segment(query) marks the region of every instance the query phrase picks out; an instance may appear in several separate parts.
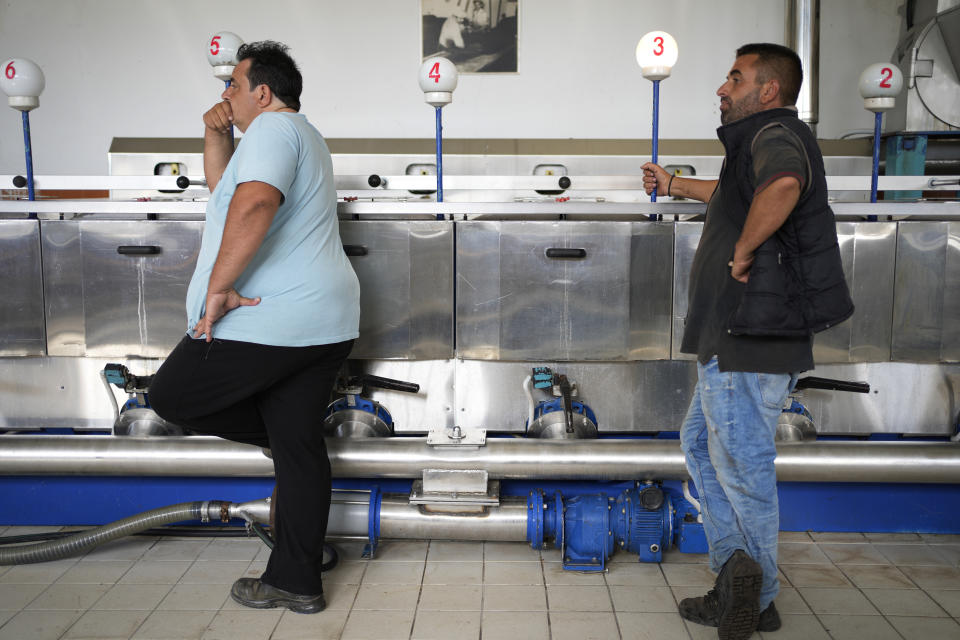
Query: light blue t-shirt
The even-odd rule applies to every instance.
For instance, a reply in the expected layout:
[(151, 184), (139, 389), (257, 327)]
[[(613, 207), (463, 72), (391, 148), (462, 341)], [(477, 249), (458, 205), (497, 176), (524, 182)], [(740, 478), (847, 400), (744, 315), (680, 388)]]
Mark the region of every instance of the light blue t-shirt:
[(251, 181), (265, 182), (275, 187), (285, 196), (259, 249), (233, 286), (242, 296), (262, 299), (258, 306), (241, 306), (225, 314), (213, 327), (214, 338), (281, 346), (307, 346), (335, 343), (358, 337), (359, 315), (359, 282), (342, 248), (336, 211), (336, 195), (331, 157), (323, 137), (301, 114), (268, 112), (255, 117), (240, 141), (207, 205), (205, 227), (197, 263), (187, 294), (188, 335), (203, 314), (210, 275), (219, 251), (228, 209), (238, 184)]

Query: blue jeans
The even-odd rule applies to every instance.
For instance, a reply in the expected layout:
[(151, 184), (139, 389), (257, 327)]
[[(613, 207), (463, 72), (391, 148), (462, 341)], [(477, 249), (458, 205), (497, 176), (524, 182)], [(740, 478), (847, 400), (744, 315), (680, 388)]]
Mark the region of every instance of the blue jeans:
[(714, 357), (705, 365), (698, 364), (698, 382), (680, 436), (688, 470), (698, 490), (705, 533), (708, 541), (711, 569), (718, 573), (736, 549), (745, 550), (763, 569), (763, 585), (759, 601), (761, 612), (778, 594), (777, 559), (779, 521), (778, 502), (774, 461), (776, 454), (774, 439), (778, 419), (787, 396), (797, 381), (795, 375), (720, 371)]

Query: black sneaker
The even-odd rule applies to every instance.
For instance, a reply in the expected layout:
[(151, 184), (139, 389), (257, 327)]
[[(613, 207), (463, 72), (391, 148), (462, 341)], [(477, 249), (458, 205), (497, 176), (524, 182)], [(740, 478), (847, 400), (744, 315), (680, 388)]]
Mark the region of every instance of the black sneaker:
[(718, 577), (715, 587), (716, 594), (719, 602), (718, 629), (718, 640), (746, 640), (757, 628), (759, 620), (758, 598), (762, 587), (763, 572), (759, 564), (742, 550), (737, 550), (725, 564)]
[(779, 630), (781, 626), (781, 620), (777, 611), (774, 603), (771, 602), (765, 610), (760, 613), (756, 631), (766, 632), (770, 632)]
[[(705, 596), (684, 599), (679, 602), (679, 613), (682, 618), (704, 626), (717, 627), (719, 623), (719, 600), (715, 589), (711, 589)], [(781, 620), (774, 603), (770, 603), (766, 609), (760, 613), (756, 630), (763, 632), (770, 632), (778, 630), (781, 626)]]
[(231, 591), (231, 597), (237, 602), (245, 606), (258, 609), (284, 607), (294, 612), (308, 614), (317, 613), (323, 610), (326, 605), (323, 594), (313, 595), (300, 595), (277, 588), (263, 582), (259, 579), (251, 578), (240, 578), (233, 585)]
[(681, 617), (685, 619), (704, 626), (714, 627), (718, 627), (719, 611), (719, 599), (717, 595), (716, 589), (711, 589), (708, 593), (700, 597), (686, 598), (680, 601), (678, 609)]

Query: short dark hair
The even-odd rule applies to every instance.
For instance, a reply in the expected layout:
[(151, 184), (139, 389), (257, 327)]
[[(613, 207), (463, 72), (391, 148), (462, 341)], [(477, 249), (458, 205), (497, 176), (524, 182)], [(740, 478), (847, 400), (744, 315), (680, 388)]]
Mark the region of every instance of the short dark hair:
[(287, 46), (277, 42), (266, 40), (243, 44), (237, 51), (238, 63), (250, 58), (251, 64), (247, 74), (251, 90), (262, 84), (267, 85), (276, 97), (288, 107), (300, 111), (300, 96), (302, 92), (302, 76), (295, 62), (287, 52)]
[(740, 47), (736, 52), (737, 57), (754, 54), (758, 56), (757, 63), (757, 82), (762, 83), (774, 78), (778, 80), (780, 87), (780, 94), (785, 105), (795, 105), (803, 79), (802, 65), (799, 56), (791, 49), (781, 45), (769, 43), (752, 43)]

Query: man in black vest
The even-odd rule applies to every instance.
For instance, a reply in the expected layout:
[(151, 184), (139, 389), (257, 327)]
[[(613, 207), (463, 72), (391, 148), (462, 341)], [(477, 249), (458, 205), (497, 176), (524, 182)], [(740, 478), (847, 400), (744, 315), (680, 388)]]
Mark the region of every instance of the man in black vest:
[(679, 608), (682, 618), (718, 628), (721, 640), (747, 639), (755, 630), (770, 631), (780, 628), (780, 619), (773, 602), (778, 592), (777, 553), (779, 523), (774, 438), (778, 417), (799, 372), (813, 368), (812, 334), (848, 318), (854, 312), (842, 270), (834, 217), (828, 203), (823, 159), (811, 130), (798, 118), (795, 103), (803, 77), (800, 60), (792, 50), (775, 44), (749, 44), (741, 47), (724, 83), (718, 90), (722, 126), (717, 131), (726, 153), (719, 181), (675, 178), (653, 163), (643, 165), (645, 190), (708, 202), (704, 227), (690, 274), (688, 309), (681, 351), (697, 355), (698, 381), (680, 436), (688, 470), (697, 487), (712, 569), (719, 574), (714, 588), (704, 596), (681, 600)]

